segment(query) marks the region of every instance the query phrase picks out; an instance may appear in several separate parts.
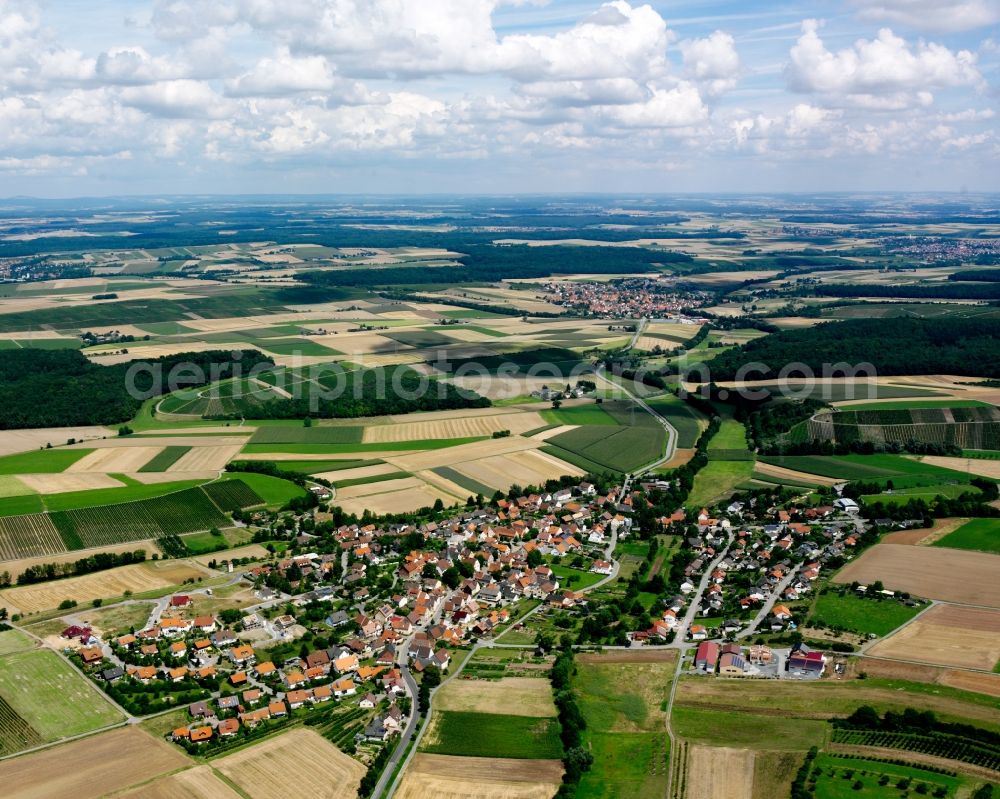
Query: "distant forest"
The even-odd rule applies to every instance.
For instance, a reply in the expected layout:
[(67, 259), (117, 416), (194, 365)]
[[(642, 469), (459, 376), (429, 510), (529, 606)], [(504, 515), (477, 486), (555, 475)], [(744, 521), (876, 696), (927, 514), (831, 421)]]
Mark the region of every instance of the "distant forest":
[(655, 265), (684, 264), (693, 262), (692, 257), (679, 253), (657, 252), (641, 248), (610, 248), (595, 246), (545, 246), (513, 245), (507, 246), (476, 245), (463, 248), (464, 255), (458, 258), (460, 265), (451, 267), (403, 266), (373, 269), (367, 268), (309, 272), (302, 276), (304, 280), (320, 286), (357, 287), (433, 284), (490, 283), (508, 279), (539, 278), (562, 274), (624, 274), (655, 271)]
[(964, 319), (951, 317), (947, 319), (919, 319), (915, 318), (865, 319), (832, 322), (805, 329), (783, 331), (749, 342), (743, 347), (720, 354), (710, 362), (713, 381), (732, 380), (741, 366), (753, 362), (767, 364), (765, 372), (756, 371), (747, 379), (772, 379), (788, 363), (804, 363), (820, 374), (824, 364), (843, 362), (854, 364), (866, 362), (874, 364), (880, 374), (891, 375), (918, 374), (952, 374), (1000, 378), (1000, 319)]
[(926, 299), (935, 298), (953, 299), (1000, 300), (1000, 283), (983, 282), (981, 278), (979, 282), (943, 282), (933, 285), (924, 284), (910, 285), (886, 284), (882, 285), (866, 284), (828, 284), (812, 286), (799, 290), (797, 294), (833, 297), (873, 297)]
[[(94, 365), (78, 350), (20, 349), (0, 352), (0, 429), (119, 424), (131, 420), (141, 407), (143, 401), (130, 395), (126, 380), (130, 363), (107, 366)], [(151, 360), (167, 376), (175, 365), (182, 363), (195, 365), (207, 375), (212, 365), (218, 365), (222, 377), (230, 376), (234, 361), (233, 351), (206, 351), (179, 354)], [(243, 351), (237, 363), (244, 372), (259, 363), (274, 363), (270, 358), (254, 350)], [(140, 392), (157, 391), (149, 372), (137, 374), (135, 383)], [(194, 379), (188, 372), (188, 379), (177, 387), (205, 385), (205, 381)]]

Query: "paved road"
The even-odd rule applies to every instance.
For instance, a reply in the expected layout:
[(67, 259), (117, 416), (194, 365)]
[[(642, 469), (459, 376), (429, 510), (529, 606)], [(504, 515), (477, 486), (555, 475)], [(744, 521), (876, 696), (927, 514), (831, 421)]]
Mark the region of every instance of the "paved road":
[(735, 635), (736, 639), (744, 639), (754, 634), (757, 630), (759, 625), (767, 619), (768, 615), (783, 593), (788, 587), (798, 573), (798, 568), (790, 570), (788, 574), (774, 587), (769, 596), (751, 622), (747, 627)]

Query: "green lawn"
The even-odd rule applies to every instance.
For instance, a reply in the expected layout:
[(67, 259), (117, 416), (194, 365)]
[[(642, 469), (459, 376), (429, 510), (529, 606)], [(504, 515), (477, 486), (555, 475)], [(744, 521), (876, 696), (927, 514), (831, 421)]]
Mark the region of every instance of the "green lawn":
[(863, 634), (872, 633), (883, 637), (922, 611), (926, 606), (916, 608), (908, 607), (893, 599), (880, 599), (857, 596), (849, 591), (843, 597), (832, 590), (819, 595), (807, 623), (812, 624), (819, 623)]
[(0, 498), (6, 498), (28, 496), (37, 493), (13, 475), (4, 475), (0, 474)]
[(31, 649), (34, 647), (34, 639), (18, 630), (13, 629), (0, 632), (0, 656), (6, 656), (14, 653)]
[(83, 733), (124, 720), (121, 715), (88, 680), (54, 652), (44, 649), (12, 653), (0, 659), (0, 695), (44, 740), (49, 741)]
[(711, 461), (697, 473), (691, 493), (686, 504), (691, 507), (708, 506), (729, 495), (742, 483), (750, 479), (754, 468), (754, 461), (750, 460), (742, 461)]
[(721, 424), (719, 431), (712, 437), (708, 444), (708, 450), (747, 450), (745, 426), (741, 423), (730, 419), (724, 419)]
[(0, 475), (25, 474), (41, 474), (60, 473), (93, 451), (89, 449), (60, 449), (55, 448), (32, 451), (8, 456), (0, 458)]
[(992, 518), (984, 518), (971, 520), (942, 538), (934, 542), (932, 546), (1000, 553), (1000, 519)]
[(436, 711), (430, 728), (419, 750), (432, 753), (464, 756), (535, 759), (562, 759), (562, 746), (558, 732), (558, 721), (554, 719), (455, 711)]
[(603, 579), (604, 575), (560, 565), (556, 564), (550, 566), (553, 572), (559, 579), (560, 587), (574, 591), (578, 591), (591, 586)]
[(231, 472), (223, 475), (221, 480), (241, 480), (254, 491), (270, 506), (283, 506), (293, 498), (305, 496), (305, 490), (296, 484), (286, 480), (268, 475), (256, 474), (248, 472)]
[[(839, 757), (833, 754), (820, 753), (814, 762), (812, 773), (817, 775), (815, 794), (816, 799), (897, 799), (903, 796), (932, 796), (939, 786), (945, 788), (948, 799), (955, 797), (958, 789), (966, 780), (961, 777), (953, 777), (914, 767), (888, 764), (875, 761)], [(911, 780), (908, 792), (895, 786), (903, 779)], [(928, 791), (917, 792), (916, 787), (920, 782), (928, 786)], [(883, 775), (888, 778), (886, 785), (879, 785), (880, 780), (885, 781)], [(862, 783), (861, 788), (854, 787), (858, 780)]]

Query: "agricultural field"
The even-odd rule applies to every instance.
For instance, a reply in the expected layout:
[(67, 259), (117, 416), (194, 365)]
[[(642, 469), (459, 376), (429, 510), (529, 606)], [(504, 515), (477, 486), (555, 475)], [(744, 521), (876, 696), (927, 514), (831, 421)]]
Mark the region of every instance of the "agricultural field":
[[(192, 761), (178, 749), (132, 726), (109, 731), (17, 758), (0, 761), (0, 784), (5, 785), (5, 796), (15, 799), (95, 799), (140, 784), (189, 765)], [(209, 799), (209, 797), (192, 797), (192, 799)]]
[(558, 722), (553, 718), (546, 718), (459, 711), (441, 711), (434, 714), (420, 745), (420, 751), (434, 754), (521, 759), (559, 759), (562, 755), (562, 746), (558, 733)]
[(991, 671), (1000, 661), (1000, 611), (951, 605), (939, 605), (930, 609), (916, 620), (885, 640), (879, 642), (869, 650), (872, 656), (946, 666)]
[(452, 680), (436, 693), (434, 703), (435, 711), (486, 713), (495, 713), (498, 708), (509, 714), (523, 717), (552, 718), (557, 714), (553, 703), (551, 684), (543, 677), (534, 678), (524, 677), (504, 677), (497, 680), (474, 680), (464, 679)]
[(811, 609), (807, 622), (811, 626), (821, 625), (862, 634), (871, 634), (883, 636), (905, 623), (926, 608), (925, 604), (916, 608), (908, 606), (896, 599), (876, 597), (861, 597), (854, 595), (849, 589), (842, 595), (832, 590), (827, 590), (820, 593)]
[(747, 749), (736, 749), (720, 747), (692, 746), (687, 753), (686, 773), (684, 780), (686, 799), (716, 799), (721, 796), (730, 797), (734, 799), (755, 799), (753, 794), (755, 761), (755, 751)]
[(888, 590), (909, 592), (914, 595), (954, 603), (980, 605), (1000, 608), (1000, 582), (994, 578), (1000, 571), (1000, 556), (962, 550), (880, 543), (869, 549), (838, 572), (833, 579), (840, 583), (859, 582), (866, 585), (880, 579)]
[[(853, 796), (862, 799), (884, 799), (901, 796), (905, 792), (895, 786), (903, 781), (920, 795), (939, 796), (951, 799), (959, 795), (959, 789), (970, 781), (965, 778), (942, 774), (917, 766), (904, 766), (863, 759), (842, 757), (834, 753), (821, 752), (814, 761), (812, 774), (816, 775), (815, 796), (819, 799), (848, 799)], [(925, 786), (918, 790), (916, 786)]]
[(850, 443), (860, 441), (905, 444), (910, 441), (955, 446), (968, 449), (1000, 450), (1000, 409), (986, 403), (966, 401), (945, 406), (937, 405), (928, 407), (922, 403), (908, 406), (886, 407), (887, 403), (874, 408), (866, 404), (842, 408), (838, 412), (818, 414), (807, 422), (809, 439)]
[(203, 765), (167, 775), (117, 795), (117, 799), (241, 799), (241, 795), (221, 779), (210, 766)]
[[(6, 652), (0, 660), (0, 749), (7, 754), (29, 747), (96, 730), (123, 721), (123, 716), (89, 681), (59, 655), (47, 649), (36, 649), (33, 640), (14, 642), (21, 649)], [(8, 641), (4, 647), (11, 649)]]
[(300, 727), (270, 738), (213, 761), (213, 768), (237, 786), (243, 794), (251, 799), (284, 799), (293, 794), (307, 795), (319, 799), (355, 799), (365, 769), (363, 765), (339, 750), (316, 732)]
[(972, 550), (1000, 554), (1000, 519), (983, 518), (970, 520), (945, 536), (934, 541), (932, 546), (955, 549)]
[(602, 419), (601, 424), (583, 424), (573, 429), (547, 438), (543, 450), (586, 471), (603, 471), (610, 470), (623, 473), (632, 471), (655, 460), (662, 455), (666, 444), (666, 433), (656, 419), (639, 407), (628, 401), (607, 402), (602, 405), (603, 411), (617, 422), (616, 426), (609, 425)]
[(669, 741), (665, 731), (666, 715), (663, 708), (670, 689), (676, 663), (676, 652), (581, 654), (576, 659), (576, 672), (572, 685), (588, 728), (583, 734), (583, 745), (591, 750), (595, 759), (591, 770), (583, 775), (576, 795), (582, 799), (665, 795), (668, 777)]
[[(689, 404), (672, 394), (666, 394), (645, 400), (647, 404), (660, 415), (664, 416), (677, 432), (677, 448), (693, 448), (701, 432), (708, 426), (708, 419)], [(745, 442), (741, 445), (745, 448)]]
[(551, 799), (558, 789), (562, 778), (563, 769), (561, 761), (533, 759), (529, 760), (450, 756), (422, 753), (417, 753), (407, 767), (399, 787), (394, 795), (399, 799), (468, 799), (471, 795), (481, 799)]
[(967, 473), (912, 457), (896, 455), (784, 456), (765, 456), (759, 457), (762, 462), (808, 474), (832, 478), (842, 481), (857, 480), (883, 483), (890, 478), (897, 489), (937, 485), (949, 483), (968, 484), (969, 477)]
[(65, 599), (73, 599), (82, 605), (96, 599), (105, 599), (123, 596), (127, 590), (136, 596), (152, 592), (159, 592), (182, 583), (188, 579), (202, 579), (213, 574), (207, 569), (182, 561), (169, 560), (129, 565), (77, 577), (0, 590), (0, 601), (9, 608), (27, 614), (54, 609)]

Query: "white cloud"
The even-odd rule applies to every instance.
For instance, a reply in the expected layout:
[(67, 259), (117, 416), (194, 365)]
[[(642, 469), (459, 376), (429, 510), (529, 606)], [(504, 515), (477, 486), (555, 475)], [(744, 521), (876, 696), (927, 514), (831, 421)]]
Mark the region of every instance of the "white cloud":
[(127, 87), (121, 91), (121, 100), (124, 104), (160, 117), (202, 119), (221, 118), (232, 113), (234, 106), (215, 93), (207, 83), (188, 79), (181, 79), (134, 87)]
[(954, 0), (948, 3), (937, 0), (852, 0), (852, 4), (858, 8), (861, 18), (900, 24), (919, 30), (942, 33), (969, 30), (995, 25), (1000, 21), (1000, 0)]
[(907, 104), (926, 104), (929, 90), (949, 87), (982, 85), (982, 78), (977, 67), (975, 54), (966, 50), (954, 52), (941, 45), (921, 41), (913, 46), (887, 28), (881, 29), (874, 40), (857, 40), (853, 46), (833, 52), (827, 49), (818, 32), (819, 22), (807, 19), (802, 26), (802, 34), (790, 52), (791, 60), (786, 73), (791, 88), (796, 91), (822, 94), (876, 108), (880, 98), (893, 97), (890, 107), (898, 109), (900, 98), (907, 98)]
[(710, 94), (718, 94), (735, 86), (741, 67), (733, 35), (720, 31), (715, 31), (709, 37), (682, 41), (679, 46), (682, 52), (685, 70), (690, 77), (706, 86)]

